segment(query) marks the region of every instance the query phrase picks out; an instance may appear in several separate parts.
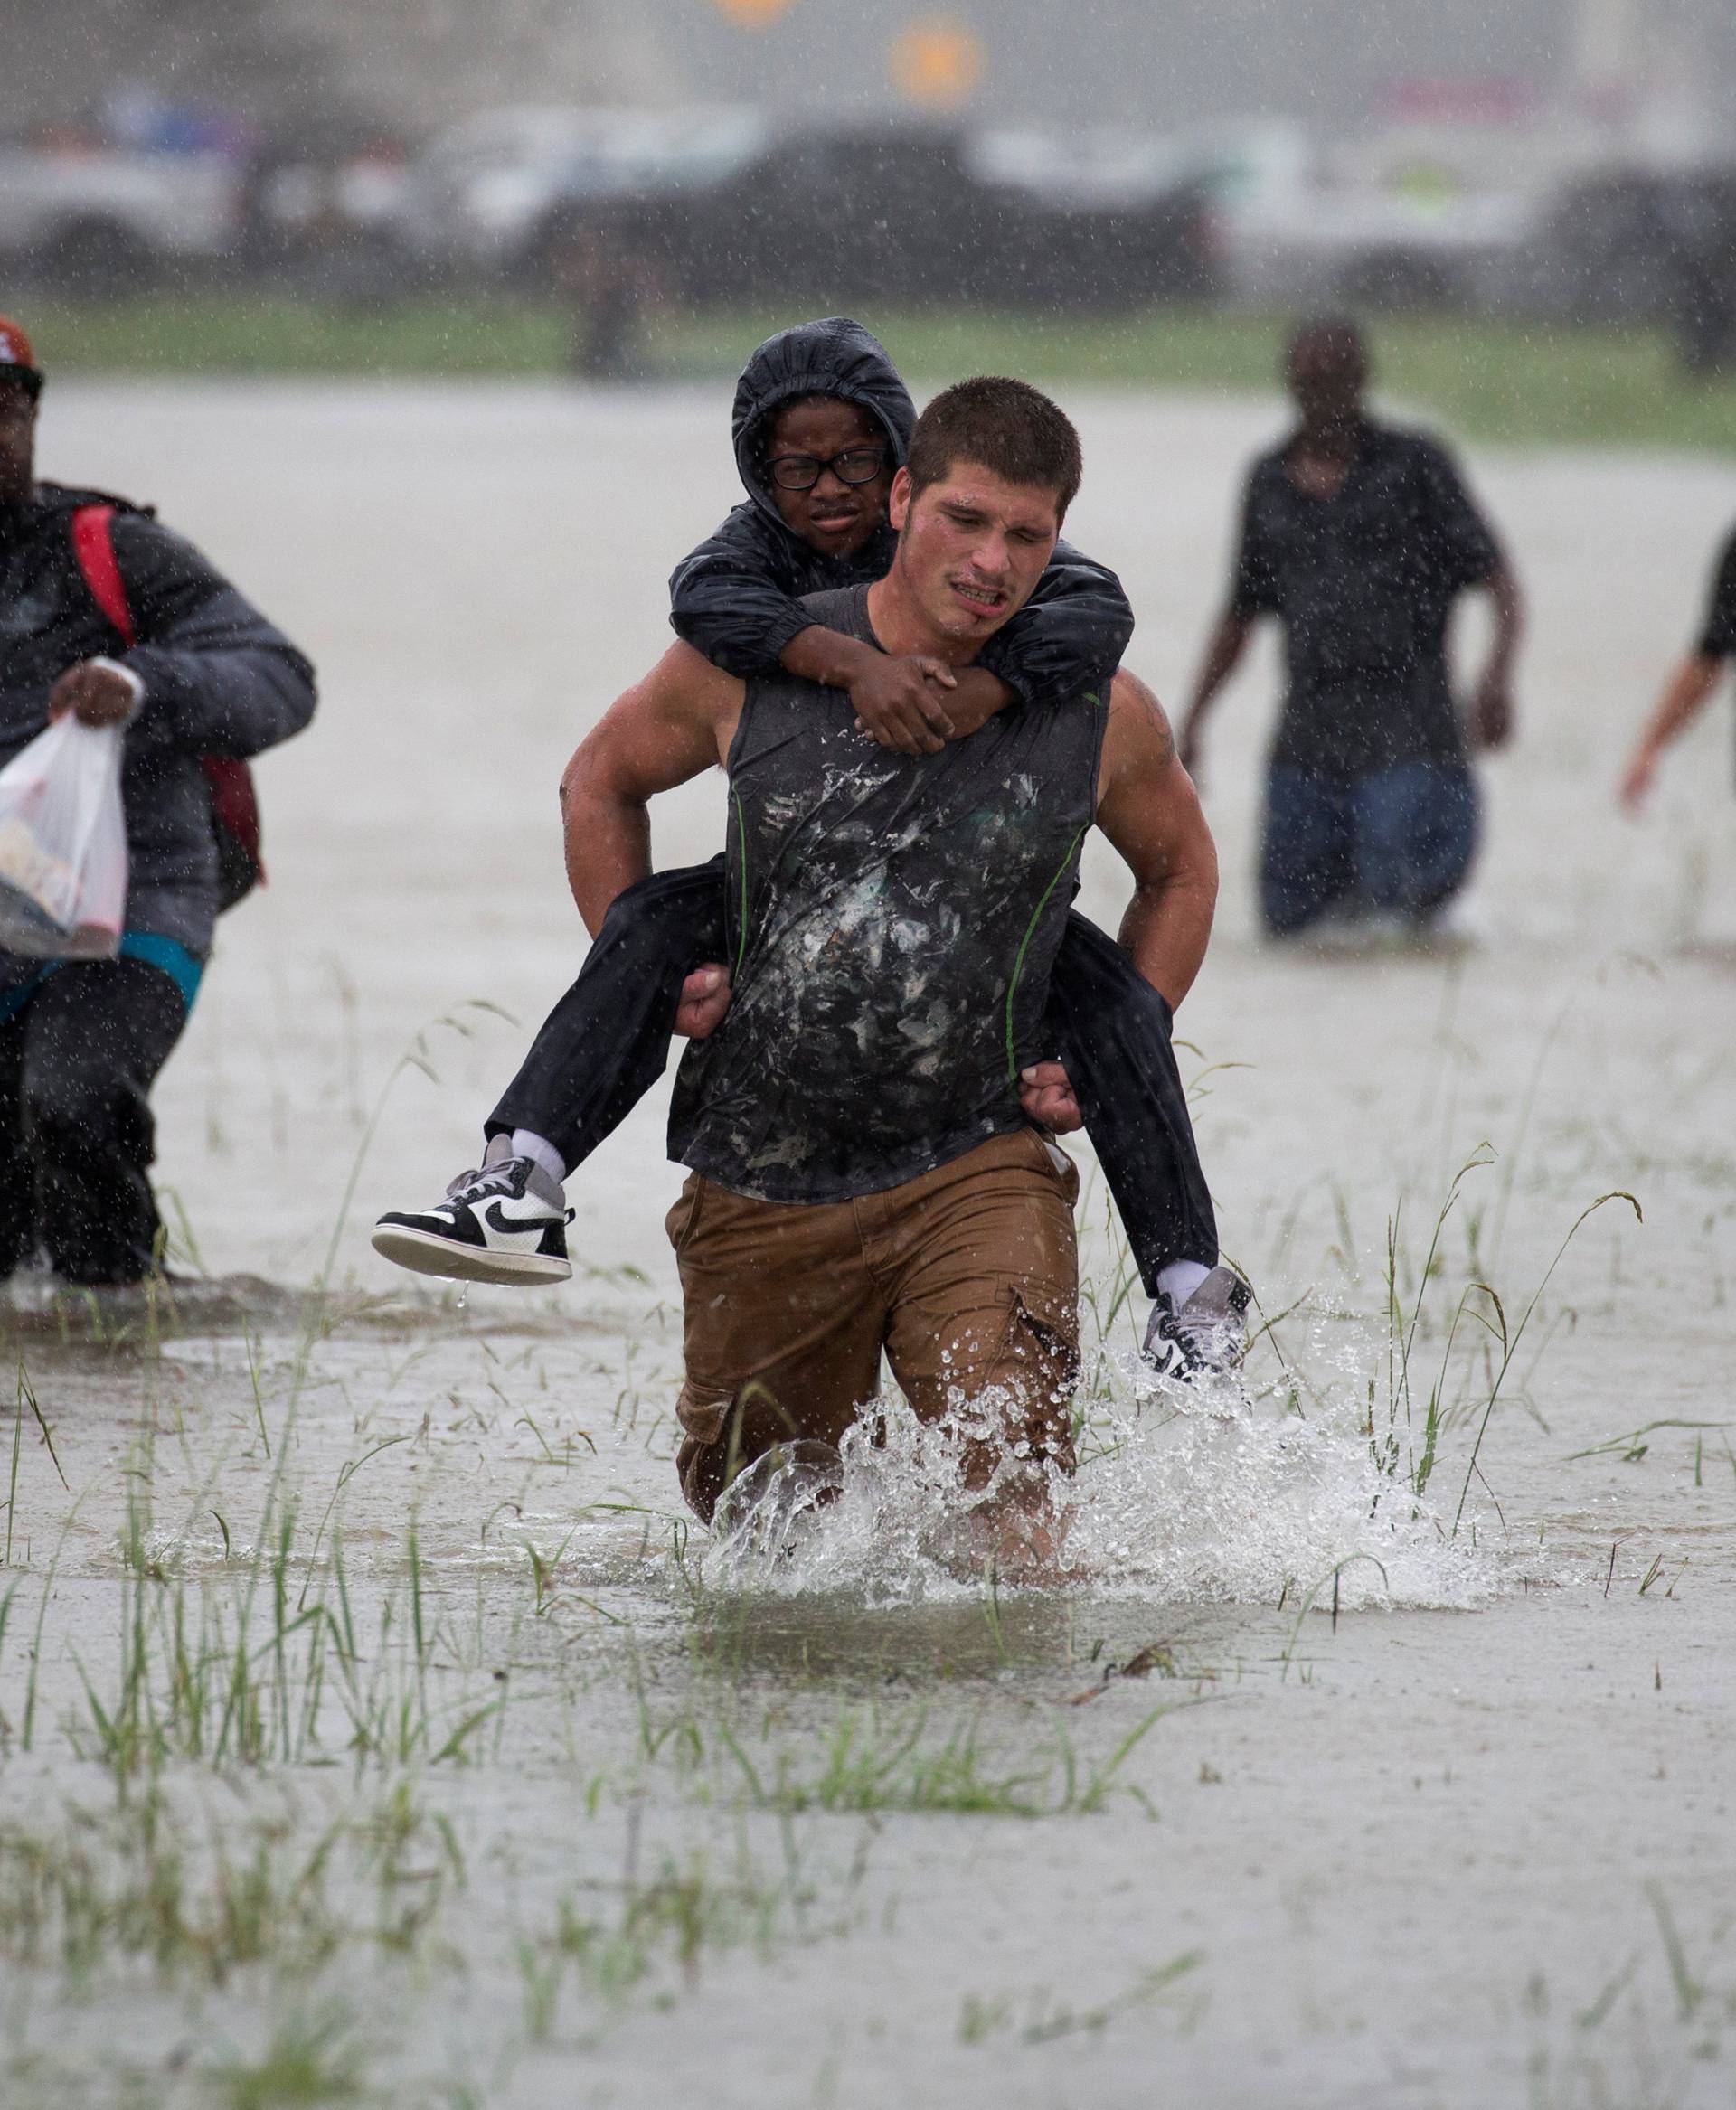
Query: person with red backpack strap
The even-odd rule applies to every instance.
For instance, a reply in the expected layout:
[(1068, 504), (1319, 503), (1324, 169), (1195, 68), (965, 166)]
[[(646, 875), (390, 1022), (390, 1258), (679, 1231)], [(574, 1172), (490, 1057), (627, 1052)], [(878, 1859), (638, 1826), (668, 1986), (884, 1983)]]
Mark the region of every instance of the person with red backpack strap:
[(263, 877), (249, 758), (303, 729), (316, 704), (311, 663), (191, 546), (129, 501), (35, 480), (33, 443), (42, 375), (24, 331), (0, 316), (0, 765), (61, 716), (127, 729), (121, 786), (128, 846), (128, 898), (117, 958), (47, 964), (0, 952), (0, 1279), (42, 1255), (63, 1281), (89, 1286), (137, 1283), (160, 1266), (160, 1224), (148, 1178), (155, 1140), (148, 1093), (184, 1026), (209, 956), (216, 917)]

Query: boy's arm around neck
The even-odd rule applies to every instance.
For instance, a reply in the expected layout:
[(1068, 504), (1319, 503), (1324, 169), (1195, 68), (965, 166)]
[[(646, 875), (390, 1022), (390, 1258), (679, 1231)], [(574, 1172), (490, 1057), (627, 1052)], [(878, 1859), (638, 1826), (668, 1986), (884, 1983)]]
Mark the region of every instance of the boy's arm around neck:
[(1133, 613), (1116, 575), (1061, 541), (1031, 599), (986, 646), (974, 665), (956, 670), (958, 687), (948, 705), (955, 738), (973, 732), (1007, 705), (1019, 701), (1041, 709), (1073, 703), (1088, 693), (1106, 694), (1134, 628)]
[[(677, 566), (670, 580), (672, 626), (683, 640), (715, 665), (743, 680), (781, 669), (851, 694), (863, 730), (881, 744), (912, 755), (937, 752), (948, 739), (972, 732), (1024, 692), (986, 663), (951, 672), (920, 660), (891, 658), (870, 645), (815, 623), (798, 597), (821, 581), (805, 574), (802, 545), (746, 502)], [(1065, 594), (1078, 590), (1076, 580), (1052, 581), (1052, 564), (1043, 581)], [(1099, 569), (1078, 560), (1094, 579)]]
[(682, 639), (712, 664), (742, 680), (776, 670), (789, 642), (813, 622), (797, 597), (811, 589), (814, 581), (803, 577), (799, 553), (788, 532), (775, 525), (750, 502), (737, 505), (715, 532), (678, 563), (670, 579), (671, 625)]
[(984, 649), (978, 664), (1024, 702), (1040, 707), (1068, 703), (1090, 692), (1106, 693), (1135, 629), (1133, 612), (1116, 574), (1061, 541), (1027, 604)]

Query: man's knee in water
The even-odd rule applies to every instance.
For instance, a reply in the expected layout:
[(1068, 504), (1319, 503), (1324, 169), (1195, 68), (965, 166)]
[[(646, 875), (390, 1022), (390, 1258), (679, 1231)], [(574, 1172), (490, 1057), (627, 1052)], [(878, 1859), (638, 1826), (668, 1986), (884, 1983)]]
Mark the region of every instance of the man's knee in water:
[(1439, 906), (1463, 885), (1476, 847), (1477, 798), (1468, 769), (1412, 763), (1371, 777), (1359, 786), (1356, 804), (1358, 881), (1361, 890), (1376, 909), (1416, 914)]
[(1262, 921), (1268, 934), (1278, 938), (1297, 935), (1345, 899), (1354, 882), (1350, 854), (1349, 816), (1343, 786), (1309, 771), (1275, 767), (1269, 774), (1260, 851), (1260, 897)]

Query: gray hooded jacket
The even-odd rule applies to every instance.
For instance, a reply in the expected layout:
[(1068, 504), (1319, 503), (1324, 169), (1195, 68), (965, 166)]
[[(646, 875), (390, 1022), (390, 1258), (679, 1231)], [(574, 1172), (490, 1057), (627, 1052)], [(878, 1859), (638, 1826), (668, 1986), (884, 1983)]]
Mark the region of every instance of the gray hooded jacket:
[[(46, 727), (48, 697), (60, 674), (90, 657), (107, 655), (137, 672), (146, 686), (140, 711), (127, 731), (122, 777), (129, 858), (127, 928), (169, 937), (202, 957), (210, 947), (220, 896), (218, 848), (202, 755), (249, 758), (302, 729), (314, 713), (314, 671), (306, 657), (189, 544), (141, 510), (99, 494), (42, 484), (29, 504), (0, 507), (0, 764), (10, 759)], [(73, 552), (70, 526), (76, 509), (93, 501), (115, 505), (111, 540), (137, 635), (131, 650), (98, 607)], [(15, 978), (19, 964), (0, 954), (0, 983)]]

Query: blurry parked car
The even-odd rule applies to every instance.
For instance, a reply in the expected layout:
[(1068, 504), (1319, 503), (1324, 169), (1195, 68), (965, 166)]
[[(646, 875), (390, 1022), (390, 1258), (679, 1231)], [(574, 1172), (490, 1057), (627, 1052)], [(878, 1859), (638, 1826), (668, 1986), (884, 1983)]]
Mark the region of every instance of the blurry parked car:
[(1736, 168), (1662, 172), (1628, 169), (1605, 172), (1571, 186), (1554, 204), (1536, 237), (1528, 276), (1528, 303), (1536, 312), (1580, 322), (1666, 324), (1675, 331), (1684, 365), (1697, 372), (1724, 370), (1736, 363)]
[(218, 259), (239, 242), (245, 216), (245, 176), (231, 155), (218, 152), (129, 151), (70, 137), (45, 144), (0, 146), (0, 259), (52, 291), (79, 295), (119, 293), (146, 285), (177, 264)]
[(1261, 303), (1299, 305), (1326, 300), (1370, 308), (1477, 306), (1502, 280), (1533, 225), (1534, 208), (1529, 199), (1519, 195), (1391, 191), (1371, 187), (1310, 184), (1251, 200), (1226, 221), (1237, 291)]
[(504, 273), (538, 275), (546, 268), (550, 241), (566, 243), (585, 205), (606, 221), (645, 216), (646, 209), (667, 198), (720, 182), (763, 146), (765, 123), (755, 110), (723, 107), (663, 112), (548, 106), (500, 109), (467, 120), (436, 137), (413, 169), (404, 194), (401, 224), (410, 246), (426, 257)]
[(832, 126), (780, 138), (732, 175), (695, 198), (686, 224), (671, 242), (674, 282), (693, 300), (772, 297), (826, 306), (844, 301), (895, 301), (943, 297), (948, 289), (962, 299), (992, 297), (1016, 242), (1017, 200), (979, 183), (967, 165), (962, 135), (951, 129), (901, 123), (849, 130)]
[(394, 287), (416, 274), (402, 232), (410, 181), (409, 154), (401, 140), (375, 127), (338, 126), (311, 129), (275, 142), (259, 155), (251, 172), (243, 261), (250, 274), (321, 294), (366, 297)]
[(759, 111), (725, 106), (663, 112), (532, 107), (486, 112), (440, 135), (413, 167), (397, 219), (407, 245), (422, 258), (568, 290), (576, 250), (609, 254), (662, 295), (699, 302), (761, 298), (831, 306), (842, 302), (972, 300), (1107, 306), (1209, 293), (1217, 278), (1212, 214), (1201, 187), (1180, 180), (1143, 135), (995, 135), (901, 119), (774, 132)]
[(1089, 182), (1052, 139), (1037, 135), (973, 134), (961, 128), (898, 120), (847, 129), (834, 126), (787, 135), (727, 180), (696, 194), (684, 223), (666, 237), (674, 283), (693, 300), (767, 297), (826, 306), (846, 301), (979, 302), (1014, 306), (1060, 304), (1090, 308), (1195, 296), (1211, 288), (1212, 266), (1206, 203), (1197, 191), (1151, 179), (1147, 170), (1118, 184)]
[(1192, 163), (1213, 200), (1227, 280), (1239, 298), (1267, 306), (1477, 307), (1501, 300), (1534, 227), (1547, 185), (1537, 166), (1548, 153), (1530, 134), (1510, 135), (1499, 127), (1401, 123), (1326, 145), (1292, 124), (1263, 122), (1194, 135)]
[(967, 146), (967, 165), (977, 180), (1018, 201), (1017, 257), (1009, 259), (1006, 298), (1072, 304), (1096, 309), (1212, 297), (1223, 288), (1218, 218), (1210, 193), (1175, 142), (1162, 136), (1107, 126), (1066, 134), (995, 130), (979, 135)]

